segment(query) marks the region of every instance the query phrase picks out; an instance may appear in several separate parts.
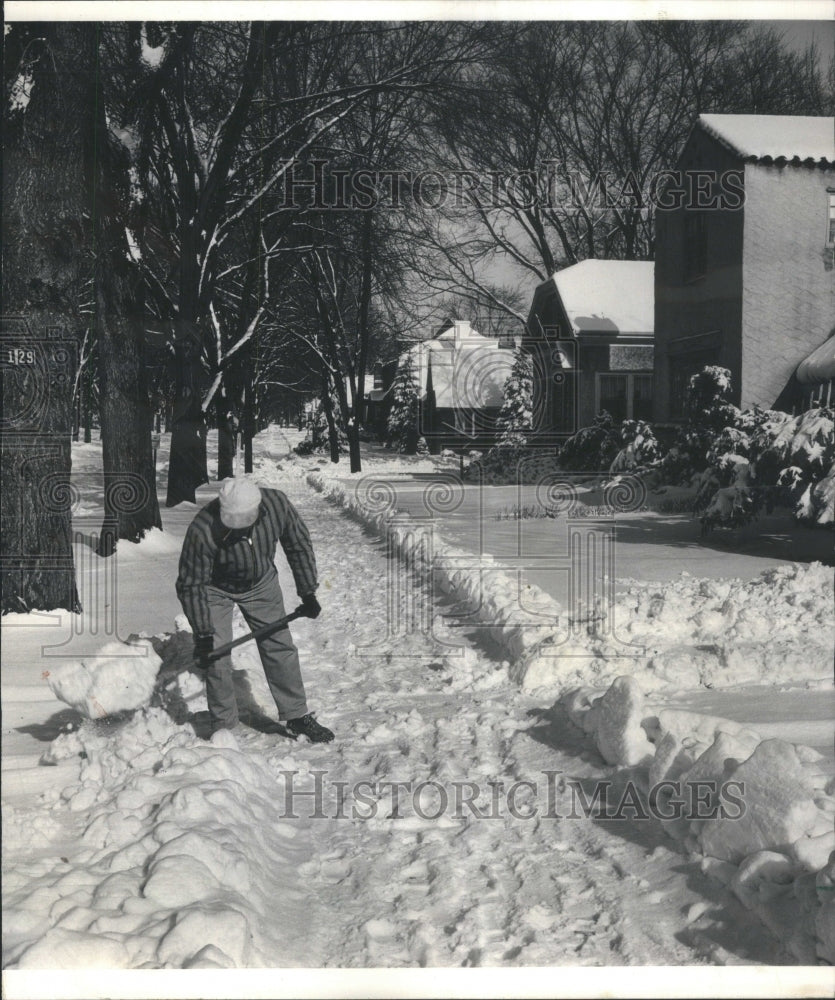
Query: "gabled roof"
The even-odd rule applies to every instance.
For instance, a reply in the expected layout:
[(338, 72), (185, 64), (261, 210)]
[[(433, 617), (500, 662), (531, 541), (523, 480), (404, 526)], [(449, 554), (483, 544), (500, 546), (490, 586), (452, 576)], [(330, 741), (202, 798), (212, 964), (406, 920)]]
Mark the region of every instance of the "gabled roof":
[(478, 409), (500, 407), (503, 401), (503, 387), (513, 365), (513, 352), (499, 348), (497, 339), (486, 337), (475, 330), (465, 321), (457, 321), (455, 325), (431, 340), (422, 341), (409, 349), (422, 394), (426, 392), (430, 370), (436, 406), (440, 408), (465, 409)]
[(835, 334), (831, 334), (828, 339), (811, 353), (798, 367), (796, 371), (796, 377), (801, 384), (819, 384), (835, 378)]
[(554, 289), (558, 294), (574, 335), (596, 333), (620, 336), (637, 335), (652, 336), (654, 332), (654, 262), (589, 259), (557, 272), (538, 288), (535, 294), (534, 308), (538, 298)]
[(817, 116), (753, 115), (701, 114), (695, 124), (733, 153), (746, 161), (766, 163), (776, 161), (794, 162), (835, 163), (835, 118)]

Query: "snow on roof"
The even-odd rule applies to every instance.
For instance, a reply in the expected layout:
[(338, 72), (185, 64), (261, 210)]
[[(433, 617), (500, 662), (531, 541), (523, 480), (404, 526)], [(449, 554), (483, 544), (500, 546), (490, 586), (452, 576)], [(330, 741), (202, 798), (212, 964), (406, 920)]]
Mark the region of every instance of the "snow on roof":
[(796, 371), (796, 377), (801, 384), (819, 384), (835, 378), (835, 333), (811, 353), (798, 367)]
[(745, 115), (701, 114), (697, 125), (742, 158), (754, 160), (786, 160), (835, 162), (835, 118), (815, 116)]
[(424, 341), (409, 349), (422, 393), (426, 393), (430, 370), (436, 406), (440, 408), (473, 409), (500, 407), (503, 401), (503, 387), (513, 365), (513, 352), (499, 348), (498, 340), (483, 336), (465, 321), (456, 321), (454, 326), (433, 339)]
[(595, 332), (619, 334), (654, 334), (654, 262), (588, 259), (555, 273), (549, 280), (554, 283), (575, 335), (585, 332)]

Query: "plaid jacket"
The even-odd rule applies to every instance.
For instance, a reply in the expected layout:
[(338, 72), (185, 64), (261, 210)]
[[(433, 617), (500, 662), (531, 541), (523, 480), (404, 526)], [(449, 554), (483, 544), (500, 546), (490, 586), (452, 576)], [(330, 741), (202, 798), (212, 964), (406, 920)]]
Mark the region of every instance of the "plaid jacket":
[(277, 543), (280, 542), (285, 553), (300, 597), (317, 589), (317, 569), (308, 530), (296, 510), (284, 494), (278, 490), (261, 488), (262, 499), (257, 520), (251, 528), (243, 530), (228, 529), (221, 521), (219, 499), (213, 500), (198, 513), (187, 530), (179, 563), (176, 592), (195, 635), (212, 633), (213, 629), (208, 605), (207, 586), (213, 584), (229, 593), (243, 593), (257, 584), (274, 564)]

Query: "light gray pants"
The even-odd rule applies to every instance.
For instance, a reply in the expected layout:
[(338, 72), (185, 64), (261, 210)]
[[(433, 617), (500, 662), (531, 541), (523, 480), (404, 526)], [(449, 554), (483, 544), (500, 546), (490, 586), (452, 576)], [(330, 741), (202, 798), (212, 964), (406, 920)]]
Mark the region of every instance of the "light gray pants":
[[(281, 619), (286, 613), (277, 573), (274, 566), (255, 587), (243, 593), (230, 593), (210, 584), (208, 588), (208, 601), (217, 647), (232, 640), (232, 623), (233, 605), (238, 604), (251, 631)], [(308, 712), (297, 649), (292, 640), (288, 627), (256, 641), (268, 684), (282, 721), (301, 717)], [(238, 708), (234, 689), (231, 653), (210, 664), (206, 681), (208, 705), (212, 720), (212, 729), (230, 728), (238, 724)]]

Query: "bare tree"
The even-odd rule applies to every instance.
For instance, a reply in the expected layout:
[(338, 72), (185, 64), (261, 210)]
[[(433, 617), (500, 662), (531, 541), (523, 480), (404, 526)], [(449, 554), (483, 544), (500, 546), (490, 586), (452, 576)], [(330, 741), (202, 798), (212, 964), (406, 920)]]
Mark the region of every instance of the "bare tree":
[(441, 210), (411, 217), (420, 253), (415, 263), (428, 282), (520, 316), (507, 297), (513, 286), (490, 277), (497, 267), (524, 280), (542, 281), (555, 271), (585, 258), (651, 259), (654, 251), (653, 180), (673, 163), (698, 113), (713, 112), (822, 114), (826, 109), (829, 92), (814, 52), (798, 55), (784, 50), (777, 35), (739, 22), (667, 22), (628, 23), (554, 22), (502, 26), (489, 59), (467, 77), (466, 86), (437, 110), (437, 166), (440, 172), (459, 178), (459, 198), (447, 197)]

